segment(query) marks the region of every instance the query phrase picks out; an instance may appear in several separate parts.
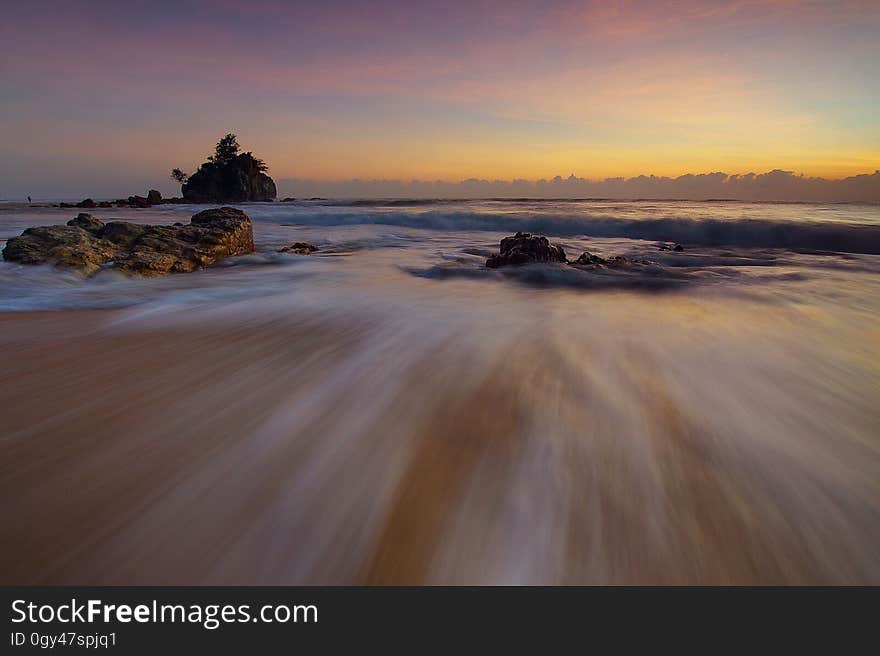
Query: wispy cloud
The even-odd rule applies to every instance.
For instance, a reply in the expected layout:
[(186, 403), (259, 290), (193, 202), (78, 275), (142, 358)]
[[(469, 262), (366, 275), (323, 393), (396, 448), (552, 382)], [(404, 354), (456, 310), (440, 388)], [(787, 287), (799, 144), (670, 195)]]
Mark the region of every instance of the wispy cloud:
[(590, 176), (630, 174), (647, 169), (670, 175), (684, 170), (766, 170), (774, 165), (833, 178), (872, 169), (880, 163), (880, 124), (875, 111), (880, 95), (874, 63), (880, 58), (880, 4), (872, 1), (826, 2), (814, 0), (620, 1), (505, 1), (288, 3), (277, 0), (247, 2), (60, 3), (37, 0), (4, 8), (0, 78), (4, 94), (0, 120), (7, 150), (34, 158), (94, 156), (96, 176), (116, 168), (120, 151), (140, 154), (129, 166), (160, 176), (162, 154), (173, 165), (196, 164), (217, 134), (236, 130), (272, 164), (275, 175), (330, 179), (353, 177), (538, 177), (564, 169)]

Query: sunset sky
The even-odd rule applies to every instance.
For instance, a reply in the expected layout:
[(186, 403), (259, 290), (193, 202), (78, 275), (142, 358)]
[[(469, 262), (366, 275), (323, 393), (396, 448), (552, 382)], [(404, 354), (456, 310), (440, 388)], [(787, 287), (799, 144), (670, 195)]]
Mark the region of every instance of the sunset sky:
[(150, 186), (173, 193), (168, 171), (174, 166), (193, 171), (222, 133), (236, 131), (243, 146), (265, 159), (283, 192), (285, 179), (535, 179), (572, 174), (588, 178), (650, 174), (674, 176), (689, 172), (761, 173), (776, 168), (832, 179), (880, 169), (880, 1), (824, 2), (802, 1), (563, 2), (471, 1), (463, 2), (285, 2), (281, 0), (140, 2), (30, 2), (6, 3), (0, 25), (0, 128), (4, 151), (0, 172), (0, 197), (140, 193)]

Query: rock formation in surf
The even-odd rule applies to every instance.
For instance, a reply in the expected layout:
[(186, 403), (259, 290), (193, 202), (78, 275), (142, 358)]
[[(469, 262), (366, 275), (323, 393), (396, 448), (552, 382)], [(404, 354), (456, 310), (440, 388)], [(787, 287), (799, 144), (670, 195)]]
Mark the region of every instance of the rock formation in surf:
[(486, 267), (495, 268), (504, 266), (525, 264), (539, 262), (557, 262), (564, 263), (568, 260), (562, 247), (552, 243), (545, 237), (517, 231), (516, 235), (502, 239), (500, 245), (500, 254), (488, 257)]
[(96, 202), (91, 198), (87, 198), (77, 203), (72, 203), (62, 202), (56, 207), (67, 208), (74, 208), (87, 209), (121, 207), (136, 208), (148, 208), (156, 205), (167, 204), (181, 204), (187, 201), (181, 197), (169, 198), (162, 198), (161, 193), (154, 189), (150, 189), (146, 196), (134, 195), (130, 196), (126, 199), (119, 199), (112, 201), (102, 201)]
[(226, 203), (236, 203), (254, 201), (273, 201), (278, 193), (274, 181), (265, 172), (268, 168), (265, 163), (250, 152), (241, 152), (236, 136), (230, 133), (221, 139), (216, 146), (214, 155), (210, 156), (199, 168), (196, 172), (188, 176), (179, 169), (172, 170), (172, 178), (181, 183), (183, 198), (189, 202)]
[(307, 242), (296, 242), (289, 246), (282, 248), (277, 252), (284, 253), (304, 255), (308, 255), (320, 249), (317, 247)]
[(633, 259), (618, 255), (606, 258), (593, 254), (588, 251), (584, 251), (576, 260), (569, 263), (575, 267), (584, 270), (591, 270), (605, 268), (627, 268), (631, 266), (654, 265), (651, 261), (640, 259)]
[(632, 259), (619, 255), (606, 258), (584, 251), (576, 260), (569, 262), (562, 246), (550, 243), (546, 237), (527, 233), (517, 232), (514, 236), (506, 237), (500, 241), (500, 253), (489, 257), (486, 262), (486, 266), (490, 268), (537, 263), (566, 263), (582, 270), (591, 270), (607, 268), (617, 269), (643, 265), (654, 265), (651, 261), (639, 259)]
[(75, 268), (88, 275), (107, 267), (135, 275), (150, 276), (188, 272), (206, 267), (223, 258), (254, 252), (254, 246), (251, 220), (243, 211), (229, 207), (201, 211), (194, 215), (189, 224), (161, 225), (145, 225), (121, 221), (103, 222), (89, 214), (82, 213), (64, 225), (43, 226), (26, 229), (21, 236), (9, 239), (3, 253), (4, 260), (26, 264), (54, 264), (58, 266)]

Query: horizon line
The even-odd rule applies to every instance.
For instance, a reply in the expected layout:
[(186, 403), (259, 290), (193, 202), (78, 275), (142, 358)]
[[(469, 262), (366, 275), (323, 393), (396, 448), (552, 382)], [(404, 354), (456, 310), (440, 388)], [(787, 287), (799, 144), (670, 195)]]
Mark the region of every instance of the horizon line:
[[(302, 198), (371, 199), (392, 198), (464, 200), (469, 199), (517, 198), (602, 199), (804, 201), (845, 202), (880, 201), (880, 168), (840, 178), (812, 176), (776, 168), (762, 173), (728, 173), (721, 171), (681, 174), (674, 177), (651, 174), (641, 174), (629, 177), (581, 178), (572, 173), (568, 177), (494, 179), (471, 177), (458, 180), (403, 178), (363, 178), (327, 179), (276, 177), (277, 198)], [(156, 189), (166, 198), (181, 197), (181, 189), (171, 179), (148, 173), (98, 185), (79, 185), (74, 180), (52, 191), (37, 188), (26, 191), (22, 183), (0, 194), (9, 203), (30, 196), (44, 201), (124, 198)]]
[(754, 170), (743, 173), (730, 173), (719, 170), (700, 172), (687, 172), (674, 175), (667, 175), (651, 173), (643, 173), (631, 175), (614, 175), (602, 177), (582, 177), (572, 173), (567, 176), (558, 174), (551, 177), (517, 177), (509, 178), (469, 177), (463, 178), (391, 177), (276, 177), (276, 181), (327, 183), (343, 183), (356, 182), (375, 183), (390, 182), (406, 184), (442, 184), (455, 185), (473, 182), (495, 184), (580, 182), (595, 183), (642, 180), (663, 180), (672, 181), (696, 177), (718, 177), (723, 176), (727, 179), (737, 179), (761, 177), (782, 174), (792, 179), (803, 180), (822, 180), (830, 182), (837, 182), (880, 175), (880, 168), (869, 171), (838, 177), (828, 177), (821, 175), (814, 175), (787, 169), (774, 168), (760, 173)]

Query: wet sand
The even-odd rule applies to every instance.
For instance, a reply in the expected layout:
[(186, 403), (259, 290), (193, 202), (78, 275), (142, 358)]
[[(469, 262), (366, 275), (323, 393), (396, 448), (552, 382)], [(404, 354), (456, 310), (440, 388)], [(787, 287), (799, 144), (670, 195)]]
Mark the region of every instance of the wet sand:
[[(247, 316), (234, 308), (153, 315), (123, 310), (0, 314), (2, 438), (0, 442), (0, 580), (5, 584), (416, 584), (420, 583), (681, 584), (880, 583), (880, 448), (876, 438), (875, 369), (853, 381), (851, 352), (825, 354), (848, 371), (819, 362), (801, 379), (789, 366), (803, 354), (774, 354), (743, 365), (734, 337), (717, 361), (688, 381), (688, 357), (677, 351), (658, 317), (655, 351), (647, 350), (623, 328), (578, 339), (578, 328), (565, 316), (539, 330), (500, 327), (494, 340), (479, 342), (458, 331), (419, 332), (422, 347), (402, 357), (397, 345), (412, 342), (379, 320), (284, 310)], [(612, 310), (623, 301), (607, 298), (603, 315), (620, 326), (632, 325), (632, 308)], [(683, 300), (669, 312), (701, 324), (699, 304)], [(828, 386), (808, 379), (818, 370)]]

